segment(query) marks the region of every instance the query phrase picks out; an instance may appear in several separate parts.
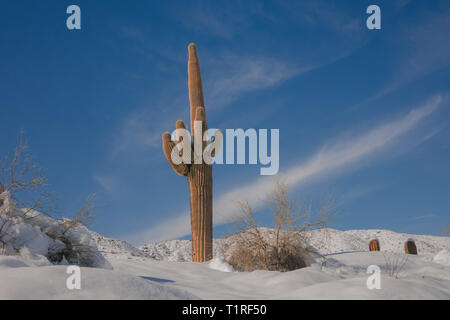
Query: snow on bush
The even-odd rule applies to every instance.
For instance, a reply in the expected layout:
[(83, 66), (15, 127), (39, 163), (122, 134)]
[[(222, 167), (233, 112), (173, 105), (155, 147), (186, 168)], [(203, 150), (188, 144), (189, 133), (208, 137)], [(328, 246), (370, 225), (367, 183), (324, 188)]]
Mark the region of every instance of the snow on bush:
[(450, 266), (450, 251), (446, 250), (448, 249), (444, 249), (442, 250), (434, 256), (433, 260), (434, 262), (449, 266)]
[(216, 270), (223, 272), (234, 272), (234, 268), (220, 257), (215, 257), (208, 264), (211, 269)]
[(33, 255), (39, 255), (44, 257), (54, 263), (60, 263), (66, 261), (71, 264), (77, 264), (81, 266), (103, 268), (111, 269), (112, 267), (109, 263), (98, 250), (96, 244), (87, 228), (81, 225), (71, 226), (71, 228), (67, 228), (66, 223), (69, 219), (57, 220), (44, 215), (34, 210), (28, 210), (16, 208), (16, 205), (8, 192), (4, 192), (0, 194), (0, 228), (0, 254), (4, 254), (11, 255), (15, 254), (28, 256)]

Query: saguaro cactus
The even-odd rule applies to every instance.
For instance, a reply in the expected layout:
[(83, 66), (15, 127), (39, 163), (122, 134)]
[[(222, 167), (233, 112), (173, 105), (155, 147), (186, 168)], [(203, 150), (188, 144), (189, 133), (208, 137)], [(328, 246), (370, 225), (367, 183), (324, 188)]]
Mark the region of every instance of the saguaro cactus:
[(413, 241), (415, 240), (409, 239), (405, 242), (404, 247), (406, 255), (407, 254), (417, 255), (417, 248), (415, 242)]
[(378, 239), (374, 239), (370, 241), (369, 246), (369, 250), (372, 251), (380, 251), (380, 245)]
[[(204, 162), (203, 157), (200, 163), (185, 164), (185, 163), (175, 164), (171, 158), (172, 150), (176, 145), (171, 139), (171, 133), (165, 132), (162, 136), (164, 153), (169, 163), (178, 175), (187, 176), (190, 194), (190, 207), (192, 238), (192, 260), (195, 262), (203, 262), (212, 259), (212, 215), (213, 211), (212, 204), (212, 166)], [(194, 127), (194, 121), (201, 121), (202, 132), (206, 132), (207, 128), (201, 75), (199, 61), (195, 44), (191, 43), (188, 47), (189, 54), (188, 65), (188, 77), (190, 108), (190, 121), (191, 137), (195, 136)], [(176, 129), (185, 129), (184, 121), (179, 120), (176, 123)], [(202, 150), (207, 146), (203, 143)], [(194, 149), (190, 151), (194, 154)]]

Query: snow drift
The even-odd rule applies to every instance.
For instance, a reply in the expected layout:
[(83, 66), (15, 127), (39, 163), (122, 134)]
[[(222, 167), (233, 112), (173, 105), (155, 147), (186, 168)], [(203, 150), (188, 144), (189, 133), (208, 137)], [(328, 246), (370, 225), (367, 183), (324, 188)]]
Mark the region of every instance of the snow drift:
[(113, 268), (110, 264), (99, 251), (90, 231), (82, 225), (76, 225), (68, 228), (66, 222), (71, 220), (65, 219), (57, 220), (33, 210), (18, 208), (8, 192), (4, 192), (0, 194), (0, 203), (2, 203), (0, 210), (0, 253), (10, 255), (35, 256), (45, 257), (49, 262), (66, 264), (68, 263), (77, 264), (82, 266), (102, 268)]
[[(191, 242), (186, 240), (175, 240), (149, 244), (136, 248), (123, 241), (106, 237), (80, 226), (66, 231), (59, 221), (35, 212), (32, 220), (24, 219), (23, 212), (15, 208), (10, 199), (4, 198), (1, 212), (6, 228), (0, 246), (0, 299), (450, 299), (450, 237), (442, 237), (403, 234), (385, 230), (354, 230), (344, 231), (325, 229), (307, 232), (305, 238), (309, 246), (320, 254), (321, 258), (311, 262), (307, 267), (288, 272), (263, 271), (243, 272), (236, 271), (225, 261), (232, 238), (214, 239), (214, 259), (206, 263), (191, 263)], [(60, 240), (62, 232), (72, 245), (79, 245), (89, 248), (83, 261), (91, 267), (81, 267), (81, 290), (71, 290), (67, 288), (66, 281), (69, 276), (66, 264), (81, 261), (67, 261), (72, 258), (67, 252), (67, 244)], [(404, 259), (403, 244), (409, 238), (415, 239), (419, 255), (407, 255), (408, 259), (397, 278), (389, 276), (385, 252)], [(369, 265), (378, 265), (381, 270), (381, 290), (369, 290), (366, 285)], [(381, 252), (369, 252), (369, 240), (379, 238)], [(265, 236), (270, 237), (274, 231), (270, 229), (262, 229)], [(60, 261), (54, 258), (63, 256)]]

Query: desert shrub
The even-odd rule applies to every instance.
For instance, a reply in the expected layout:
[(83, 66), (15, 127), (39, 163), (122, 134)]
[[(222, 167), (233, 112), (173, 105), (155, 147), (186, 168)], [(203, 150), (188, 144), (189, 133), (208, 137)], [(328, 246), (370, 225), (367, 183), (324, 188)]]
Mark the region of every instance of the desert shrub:
[(242, 271), (264, 270), (285, 272), (305, 267), (311, 253), (306, 247), (303, 242), (298, 240), (289, 242), (287, 239), (292, 237), (284, 234), (279, 237), (279, 242), (277, 245), (275, 233), (270, 230), (262, 229), (257, 229), (261, 234), (261, 238), (252, 232), (255, 230), (249, 230), (233, 237), (230, 242), (233, 244), (229, 247), (227, 262), (236, 269)]
[(111, 267), (98, 250), (86, 227), (93, 223), (93, 196), (89, 196), (79, 211), (70, 219), (65, 218), (59, 219), (50, 217), (56, 213), (55, 199), (53, 193), (48, 191), (47, 181), (43, 171), (31, 155), (27, 144), (23, 137), (23, 131), (21, 131), (17, 145), (13, 150), (0, 159), (0, 254), (19, 254), (21, 249), (31, 245), (37, 240), (46, 242), (37, 249), (41, 255), (45, 255), (51, 262), (58, 263), (65, 259), (70, 263), (86, 266)]
[(93, 204), (95, 195), (90, 195), (84, 202), (82, 207), (74, 215), (71, 219), (64, 218), (58, 221), (57, 227), (46, 230), (46, 234), (51, 238), (64, 244), (65, 248), (61, 251), (54, 251), (53, 254), (49, 254), (49, 259), (53, 262), (61, 262), (64, 257), (70, 264), (77, 264), (81, 266), (88, 266), (92, 264), (90, 260), (92, 260), (91, 256), (95, 254), (98, 250), (92, 246), (89, 242), (83, 241), (77, 234), (77, 229), (89, 226), (94, 223)]
[(312, 212), (311, 206), (304, 207), (296, 205), (288, 196), (288, 186), (278, 180), (273, 190), (267, 197), (267, 203), (275, 222), (274, 229), (261, 228), (255, 217), (253, 209), (248, 201), (239, 202), (239, 206), (242, 214), (233, 221), (235, 231), (227, 239), (226, 259), (228, 263), (238, 270), (244, 271), (265, 270), (285, 272), (305, 267), (313, 256), (318, 254), (308, 247), (305, 235), (305, 231), (324, 227), (330, 216), (330, 205), (323, 206), (319, 213), (316, 221), (311, 222)]
[[(20, 244), (20, 240), (14, 234), (13, 229), (19, 224), (25, 221), (29, 221), (35, 218), (34, 210), (38, 210), (42, 213), (49, 214), (55, 211), (55, 199), (52, 192), (49, 192), (46, 178), (37, 162), (32, 157), (27, 143), (24, 139), (23, 129), (21, 130), (16, 147), (10, 152), (0, 158), (0, 253), (11, 252), (18, 252), (25, 243)], [(19, 212), (21, 217), (16, 217)]]
[(7, 254), (17, 254), (22, 244), (16, 236), (12, 229), (16, 224), (20, 223), (21, 219), (14, 218), (14, 214), (16, 210), (16, 203), (11, 199), (11, 195), (8, 191), (4, 191), (0, 193), (0, 254), (6, 255)]
[(397, 253), (393, 252), (383, 252), (383, 256), (385, 261), (386, 272), (390, 277), (398, 279), (401, 272), (404, 268), (408, 260), (408, 255), (406, 254)]
[[(54, 213), (56, 210), (54, 194), (48, 190), (48, 186), (46, 177), (43, 172), (43, 170), (35, 160), (29, 151), (28, 145), (24, 138), (23, 130), (21, 129), (17, 144), (13, 151), (6, 154), (0, 160), (0, 193), (7, 193), (15, 203), (18, 208), (23, 208), (24, 218), (32, 219), (32, 211), (37, 210), (41, 213), (48, 214)], [(0, 205), (3, 204), (4, 199), (0, 199)]]

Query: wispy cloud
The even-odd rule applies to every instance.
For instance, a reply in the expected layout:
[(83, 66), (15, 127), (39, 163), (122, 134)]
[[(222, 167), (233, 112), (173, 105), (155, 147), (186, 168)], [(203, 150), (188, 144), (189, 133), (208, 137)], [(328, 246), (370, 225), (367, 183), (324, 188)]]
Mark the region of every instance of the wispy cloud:
[[(425, 118), (435, 111), (441, 103), (442, 99), (438, 94), (422, 106), (412, 110), (402, 118), (382, 124), (369, 131), (346, 139), (325, 147), (305, 161), (281, 173), (280, 177), (293, 187), (295, 187), (324, 175), (342, 171), (372, 156), (378, 155), (388, 146), (401, 142), (400, 138), (412, 130)], [(273, 178), (262, 177), (247, 185), (233, 189), (218, 198), (214, 206), (214, 224), (217, 225), (225, 223), (236, 214), (236, 202), (242, 200), (248, 200), (256, 210), (263, 205), (264, 195), (268, 193), (273, 186), (271, 182)], [(173, 218), (168, 219), (157, 225), (132, 236), (127, 237), (131, 242), (139, 243), (151, 241), (175, 238), (189, 234), (189, 213), (184, 213)]]
[(434, 214), (425, 214), (427, 215), (417, 216), (412, 218), (412, 220), (423, 220), (430, 219), (436, 217), (436, 215)]
[(361, 22), (360, 16), (351, 15), (346, 9), (341, 8), (337, 5), (326, 1), (308, 0), (310, 1), (294, 2), (288, 2), (282, 3), (289, 12), (289, 13), (297, 16), (301, 19), (298, 19), (300, 23), (305, 23), (312, 27), (319, 26), (332, 31), (340, 35), (350, 36), (356, 38), (361, 37), (363, 28), (361, 28), (362, 23)]
[(245, 93), (270, 87), (277, 85), (288, 79), (313, 68), (309, 66), (301, 67), (295, 64), (261, 56), (239, 56), (232, 54), (227, 54), (220, 57), (209, 63), (207, 67), (211, 70), (208, 79), (212, 79), (209, 83), (205, 83), (205, 91), (208, 107), (216, 108), (220, 107), (237, 99)]
[(181, 22), (187, 29), (209, 36), (222, 38), (226, 40), (230, 40), (237, 34), (244, 31), (250, 26), (255, 17), (259, 17), (265, 19), (273, 19), (269, 11), (265, 10), (262, 4), (252, 4), (249, 8), (245, 2), (237, 1), (224, 1), (220, 2), (214, 2), (214, 7), (208, 2), (201, 2), (197, 4), (190, 2), (187, 6), (183, 5), (176, 10), (174, 10), (177, 22)]
[(96, 182), (102, 186), (106, 191), (111, 192), (117, 189), (117, 188), (119, 184), (116, 178), (115, 177), (99, 175), (94, 175), (93, 178)]
[[(450, 30), (450, 5), (437, 12), (423, 12), (420, 23), (416, 21), (404, 21), (401, 26), (399, 31), (394, 34), (394, 46), (399, 54), (392, 78), (376, 93), (361, 103), (359, 103), (356, 107), (376, 100), (385, 96), (404, 85), (429, 74), (433, 72), (450, 66), (450, 43), (448, 40), (448, 35), (441, 30)], [(406, 5), (409, 1), (398, 1)]]
[[(269, 5), (261, 3), (255, 3), (247, 7), (245, 2), (238, 1), (216, 2), (214, 7), (207, 3), (183, 5), (176, 10), (173, 10), (182, 14), (175, 14), (177, 22), (181, 22), (185, 28), (208, 36), (221, 38), (226, 41), (232, 39), (238, 34), (243, 32), (252, 27), (256, 21), (268, 21), (271, 23), (283, 23), (287, 19), (292, 19), (295, 23), (300, 25), (305, 24), (309, 27), (318, 27), (326, 29), (342, 36), (361, 37), (361, 20), (359, 15), (351, 15), (343, 8), (328, 1), (314, 0), (306, 1), (293, 1), (272, 3)], [(278, 15), (274, 14), (275, 11)]]
[[(301, 68), (291, 64), (260, 56), (250, 57), (245, 57), (234, 55), (223, 55), (219, 59), (205, 53), (203, 57), (205, 62), (203, 65), (207, 75), (203, 78), (212, 80), (204, 81), (205, 93), (205, 102), (209, 115), (223, 106), (236, 100), (246, 93), (275, 86), (290, 78), (315, 67), (311, 66)], [(113, 138), (112, 155), (114, 156), (131, 151), (142, 150), (160, 146), (161, 133), (173, 129), (176, 120), (188, 116), (187, 84), (184, 78), (183, 82), (175, 81), (178, 85), (171, 83), (171, 87), (177, 87), (173, 91), (160, 93), (148, 107), (137, 109), (133, 111), (120, 122)], [(166, 117), (168, 112), (171, 117)]]
[(162, 128), (158, 127), (155, 128), (155, 124), (159, 124), (144, 110), (139, 110), (132, 113), (122, 121), (113, 140), (112, 156), (116, 156), (119, 154), (133, 150), (159, 146), (161, 138)]
[[(357, 48), (354, 47), (322, 60), (310, 64), (300, 65), (292, 60), (284, 61), (259, 55), (239, 55), (232, 53), (225, 53), (219, 56), (214, 56), (206, 51), (201, 54), (202, 66), (204, 77), (205, 102), (209, 117), (219, 115), (221, 108), (236, 101), (243, 96), (249, 93), (281, 85), (286, 81), (302, 74), (331, 64), (351, 54)], [(157, 96), (149, 107), (134, 110), (120, 123), (113, 140), (112, 156), (116, 156), (122, 153), (156, 147), (160, 147), (161, 133), (172, 129), (176, 120), (184, 118), (188, 124), (188, 106), (186, 82), (184, 78), (171, 83), (171, 89), (161, 93)], [(170, 118), (166, 116), (170, 110)]]
[(299, 63), (297, 58), (286, 58), (267, 56), (249, 53), (243, 54), (238, 54), (230, 52), (225, 52), (218, 55), (207, 52), (201, 57), (202, 63), (202, 69), (204, 73), (205, 101), (207, 109), (212, 109), (219, 108), (238, 99), (244, 94), (280, 85), (293, 78), (334, 63), (348, 56), (358, 49), (357, 45), (331, 53), (319, 58), (307, 59), (308, 62)]
[(191, 8), (188, 14), (183, 13), (181, 22), (183, 23), (186, 28), (209, 35), (217, 36), (223, 38), (230, 39), (245, 22), (242, 18), (242, 14), (229, 14), (229, 11), (222, 11), (219, 17), (218, 13), (206, 8)]
[[(313, 54), (313, 50), (301, 51), (305, 56), (285, 56), (274, 57), (272, 50), (268, 54), (254, 53), (247, 50), (243, 54), (229, 49), (215, 50), (199, 47), (205, 91), (205, 102), (209, 118), (220, 116), (221, 108), (232, 103), (249, 93), (283, 84), (286, 81), (302, 74), (335, 62), (350, 55), (362, 44), (358, 41), (348, 46), (336, 47), (329, 45), (315, 44), (320, 54)], [(153, 42), (149, 41), (145, 30), (134, 27), (124, 27), (121, 32), (122, 35), (135, 41), (136, 50), (151, 61), (152, 65), (160, 66), (158, 70), (165, 73), (166, 79), (170, 79), (170, 90), (163, 90), (152, 95), (152, 100), (148, 105), (133, 109), (119, 124), (113, 138), (112, 155), (116, 156), (130, 151), (143, 150), (160, 146), (160, 136), (162, 132), (173, 128), (173, 121), (184, 118), (187, 122), (187, 97), (185, 71), (180, 66), (185, 63), (185, 57), (180, 50), (173, 50), (173, 44), (167, 43), (163, 46), (155, 47)], [(208, 5), (190, 6), (182, 10), (185, 26), (211, 33), (226, 38), (232, 37), (238, 28), (243, 28), (249, 15), (255, 15), (267, 20), (272, 19), (263, 5), (253, 6), (251, 11), (236, 10), (236, 5), (223, 5), (223, 10), (211, 9)], [(319, 21), (329, 21), (327, 29), (337, 29), (338, 33), (356, 34), (354, 20), (350, 18), (344, 10), (330, 10), (329, 6), (311, 1), (305, 6), (313, 24)], [(288, 6), (280, 5), (284, 11), (292, 13)], [(167, 110), (170, 110), (170, 118), (167, 117)], [(297, 8), (296, 12), (306, 12)], [(192, 11), (192, 15), (185, 13)]]

